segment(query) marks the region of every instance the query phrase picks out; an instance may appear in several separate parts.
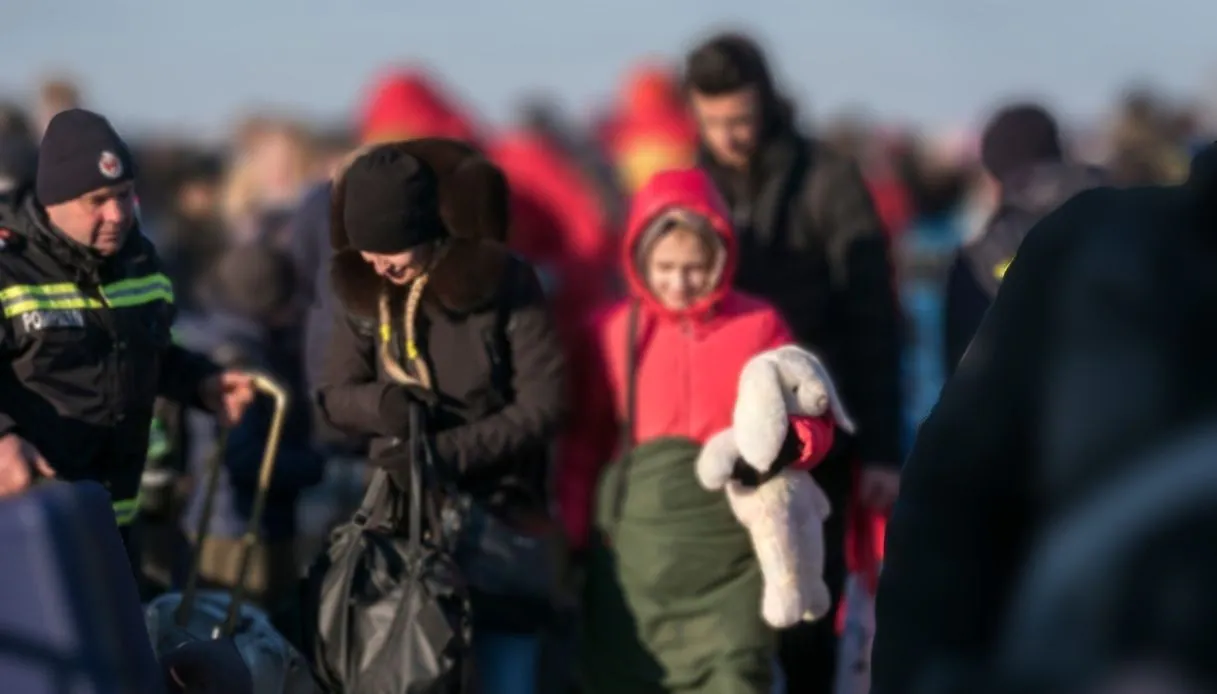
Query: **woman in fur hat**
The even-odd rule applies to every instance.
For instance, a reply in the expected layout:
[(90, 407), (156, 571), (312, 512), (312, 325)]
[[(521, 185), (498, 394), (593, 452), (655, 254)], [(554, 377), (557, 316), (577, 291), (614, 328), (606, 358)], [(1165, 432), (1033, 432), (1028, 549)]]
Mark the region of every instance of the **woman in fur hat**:
[[(371, 464), (386, 468), (398, 489), (408, 489), (409, 456), (401, 454), (411, 436), (407, 414), (413, 402), (428, 406), (427, 436), (433, 442), (439, 468), (450, 471), (460, 491), (484, 505), (508, 513), (545, 513), (544, 485), (550, 445), (564, 412), (563, 354), (537, 276), (531, 267), (508, 252), (502, 244), (507, 224), (507, 187), (501, 172), (462, 143), (433, 139), (379, 145), (358, 155), (335, 181), (331, 213), (333, 291), (345, 313), (336, 320), (318, 393), (318, 406), (329, 423), (352, 434), (371, 437)], [(494, 601), (473, 591), (474, 654), (487, 692), (532, 691), (538, 641), (534, 634), (546, 616), (523, 600)]]

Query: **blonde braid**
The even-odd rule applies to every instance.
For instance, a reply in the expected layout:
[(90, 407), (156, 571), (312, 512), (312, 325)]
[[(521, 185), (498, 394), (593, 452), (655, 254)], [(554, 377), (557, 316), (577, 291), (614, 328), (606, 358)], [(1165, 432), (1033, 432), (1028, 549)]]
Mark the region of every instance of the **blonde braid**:
[(430, 370), (423, 356), (418, 348), (416, 319), (419, 305), (430, 276), (446, 253), (448, 246), (444, 244), (439, 246), (424, 272), (412, 282), (404, 305), (405, 360), (417, 376), (411, 376), (407, 370), (393, 358), (390, 349), (392, 333), (388, 284), (382, 287), (378, 304), (380, 344), (379, 355), (386, 374), (396, 382), (432, 390), (433, 386)]

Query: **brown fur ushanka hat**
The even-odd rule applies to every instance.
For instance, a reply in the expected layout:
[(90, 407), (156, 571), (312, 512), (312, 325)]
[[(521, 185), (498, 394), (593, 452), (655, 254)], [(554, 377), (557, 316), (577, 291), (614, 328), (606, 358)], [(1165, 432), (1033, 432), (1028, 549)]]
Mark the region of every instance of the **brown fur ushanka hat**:
[(393, 148), (417, 158), (428, 164), (437, 176), (440, 217), (450, 237), (444, 257), (430, 273), (426, 299), (437, 301), (449, 311), (469, 311), (492, 299), (501, 282), (510, 255), (505, 245), (509, 220), (509, 191), (504, 174), (475, 148), (463, 142), (438, 137), (380, 144), (355, 151), (335, 175), (331, 198), (330, 221), (331, 246), (335, 250), (331, 263), (331, 278), (335, 293), (350, 313), (367, 318), (376, 318), (379, 297), (386, 284), (352, 246), (344, 221), (344, 206), (347, 198), (345, 175), (347, 167), (361, 155), (378, 148)]

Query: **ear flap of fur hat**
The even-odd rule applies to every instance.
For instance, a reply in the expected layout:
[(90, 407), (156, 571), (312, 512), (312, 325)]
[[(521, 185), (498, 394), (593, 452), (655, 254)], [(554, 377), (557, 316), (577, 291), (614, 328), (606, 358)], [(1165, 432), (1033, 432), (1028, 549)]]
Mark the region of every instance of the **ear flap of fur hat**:
[(785, 394), (780, 371), (772, 353), (766, 352), (752, 358), (745, 366), (741, 372), (736, 403), (733, 413), (733, 427), (741, 457), (753, 467), (764, 470), (776, 459), (785, 439), (789, 425)]
[(474, 238), (506, 243), (509, 223), (509, 190), (506, 178), (499, 168), (486, 159), (479, 156), (469, 158), (461, 162), (441, 184), (441, 213), (455, 238)]

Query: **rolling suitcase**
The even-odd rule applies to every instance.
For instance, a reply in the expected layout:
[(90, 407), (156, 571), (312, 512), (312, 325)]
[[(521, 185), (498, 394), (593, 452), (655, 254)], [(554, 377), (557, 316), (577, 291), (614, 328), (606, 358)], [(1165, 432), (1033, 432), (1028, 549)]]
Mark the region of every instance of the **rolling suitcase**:
[(38, 485), (25, 494), (0, 501), (0, 691), (27, 694), (161, 694), (164, 690), (163, 676), (145, 628), (136, 582), (115, 521), (110, 494), (96, 482), (50, 482)]
[(207, 536), (222, 462), (223, 441), (209, 464), (206, 490), (187, 584), (182, 592), (162, 595), (148, 604), (144, 612), (148, 630), (157, 653), (163, 655), (188, 642), (219, 638), (231, 638), (251, 673), (257, 694), (312, 694), (318, 691), (307, 661), (272, 625), (266, 613), (245, 601), (245, 579), (251, 551), (257, 542), (260, 523), (277, 456), (282, 428), (288, 405), (288, 394), (279, 384), (264, 375), (255, 375), (254, 385), (259, 392), (274, 398), (275, 410), (259, 473), (258, 486), (247, 529), (242, 539), (243, 545), (237, 584), (232, 592), (198, 590), (201, 549)]

